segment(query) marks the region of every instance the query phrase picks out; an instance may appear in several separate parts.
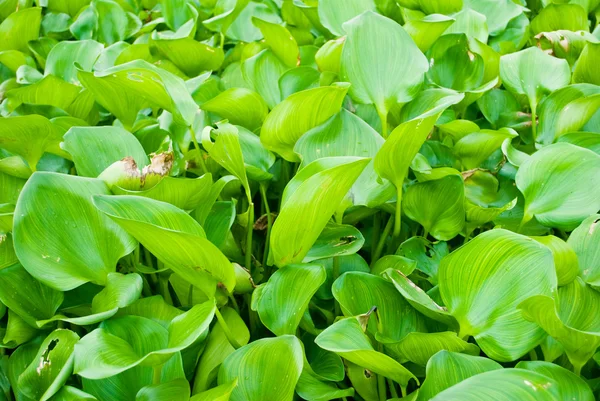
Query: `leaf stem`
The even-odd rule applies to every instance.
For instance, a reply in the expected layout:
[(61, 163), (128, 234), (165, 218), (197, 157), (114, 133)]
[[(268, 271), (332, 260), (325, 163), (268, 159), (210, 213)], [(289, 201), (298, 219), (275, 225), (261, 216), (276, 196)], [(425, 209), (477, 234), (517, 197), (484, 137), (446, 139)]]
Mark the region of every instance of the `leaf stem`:
[(398, 393), (392, 380), (388, 378), (387, 380), (388, 384), (392, 397), (393, 398), (398, 398)]
[(389, 234), (394, 223), (394, 216), (390, 216), (386, 225), (384, 228), (383, 232), (380, 237), (376, 248), (372, 255), (371, 262), (371, 266), (372, 268), (380, 257), (387, 238)]
[[(377, 380), (378, 388), (379, 400), (382, 401), (386, 401), (387, 399), (387, 394), (386, 379), (383, 375), (379, 374), (377, 374)], [(383, 352), (383, 348), (381, 344), (379, 342), (378, 347), (379, 352)]]
[(537, 112), (536, 114), (537, 105), (533, 103), (532, 105), (531, 103), (531, 115), (532, 133), (534, 142), (537, 138)]
[(250, 198), (248, 206), (247, 213), (248, 220), (247, 225), (245, 257), (245, 265), (246, 269), (252, 273), (252, 239), (253, 235), (254, 215), (254, 205)]
[(160, 364), (158, 365), (154, 365), (153, 368), (153, 379), (152, 383), (155, 384), (160, 384), (161, 380), (161, 378), (162, 368), (164, 364)]
[(220, 312), (218, 308), (215, 309), (215, 314), (217, 318), (218, 322), (222, 329), (226, 337), (233, 348), (237, 349), (241, 347), (241, 346), (235, 339), (231, 331), (223, 317)]
[(399, 237), (401, 232), (401, 215), (402, 209), (401, 211), (402, 193), (402, 186), (400, 186), (397, 190), (397, 198), (395, 210), (395, 214), (394, 237)]
[(268, 260), (268, 256), (270, 245), (270, 239), (272, 224), (272, 218), (270, 208), (268, 202), (266, 191), (268, 184), (261, 182), (259, 186), (262, 200), (262, 203), (264, 206), (267, 218), (267, 228), (265, 244), (263, 254), (263, 266), (267, 266)]
[(191, 135), (192, 141), (196, 150), (197, 150), (198, 154), (198, 160), (199, 158), (201, 168), (204, 174), (208, 173), (208, 169), (207, 168), (202, 154), (201, 149), (197, 140), (193, 126), (190, 125), (188, 128)]
[(378, 109), (377, 111), (381, 122), (382, 128), (382, 136), (387, 139), (388, 135), (387, 118), (388, 114), (386, 111), (382, 112), (381, 113)]

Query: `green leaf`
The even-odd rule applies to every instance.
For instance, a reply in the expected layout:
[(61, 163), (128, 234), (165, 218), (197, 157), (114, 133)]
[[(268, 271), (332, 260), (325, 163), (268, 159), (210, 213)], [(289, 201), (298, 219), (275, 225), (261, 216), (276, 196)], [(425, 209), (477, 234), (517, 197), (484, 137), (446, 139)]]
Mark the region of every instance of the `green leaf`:
[(594, 74), (594, 69), (600, 59), (600, 43), (593, 43), (589, 42), (583, 50), (578, 60), (573, 73), (573, 82), (578, 83), (582, 83), (582, 82), (600, 85), (600, 79), (598, 79), (597, 74)]
[(28, 116), (20, 116), (0, 119), (0, 146), (5, 149), (21, 156), (28, 164), (31, 170), (35, 171), (38, 163), (44, 153), (49, 152), (62, 156), (66, 155), (59, 145), (62, 139), (60, 131), (45, 117), (38, 115), (30, 115)]
[(195, 395), (189, 401), (229, 401), (231, 394), (237, 385), (237, 379), (233, 379), (230, 383), (226, 383)]
[(532, 47), (516, 53), (504, 55), (500, 58), (500, 77), (505, 87), (512, 92), (519, 95), (525, 95), (528, 99), (531, 110), (535, 114), (538, 105), (542, 97), (569, 84), (571, 75), (569, 66), (566, 60), (557, 59), (545, 53), (537, 47)]
[(274, 273), (265, 284), (253, 291), (252, 308), (257, 311), (263, 324), (272, 332), (278, 336), (295, 333), (312, 297), (320, 286), (325, 282), (326, 276), (325, 270), (322, 266), (306, 264), (292, 264), (281, 268)]
[(495, 36), (506, 29), (510, 22), (512, 20), (522, 14), (525, 9), (523, 6), (510, 0), (503, 0), (499, 1), (489, 0), (464, 0), (465, 6), (478, 12), (485, 15), (488, 28), (491, 35)]
[(47, 400), (59, 390), (66, 382), (72, 372), (74, 360), (73, 351), (75, 345), (80, 338), (77, 334), (69, 330), (61, 329), (57, 329), (48, 335), (41, 345), (32, 362), (27, 367), (19, 377), (18, 384), (26, 396), (43, 401)]
[(533, 216), (543, 225), (568, 229), (573, 229), (589, 215), (596, 212), (600, 207), (600, 189), (591, 184), (600, 173), (600, 156), (589, 150), (566, 143), (557, 143), (545, 147), (530, 157), (520, 166), (516, 176), (516, 185), (525, 197), (525, 210), (523, 220), (523, 224), (530, 220)]
[(189, 384), (186, 379), (181, 378), (165, 383), (148, 385), (139, 390), (136, 396), (136, 401), (171, 401), (188, 400), (190, 396), (190, 389)]
[(288, 264), (301, 262), (308, 253), (331, 217), (336, 211), (351, 187), (369, 161), (368, 159), (352, 157), (320, 158), (304, 168), (288, 183), (282, 197), (282, 207), (272, 229), (270, 247), (275, 265), (281, 267)]
[(480, 351), (478, 347), (461, 339), (453, 332), (427, 333), (411, 332), (394, 345), (395, 350), (406, 360), (414, 363), (418, 365), (425, 366), (431, 358), (439, 352), (443, 350), (454, 352), (462, 352), (476, 356), (478, 356)]
[(333, 399), (337, 399), (345, 397), (353, 397), (355, 393), (353, 388), (342, 389), (333, 384), (328, 383), (320, 380), (310, 373), (304, 370), (301, 375), (297, 384), (296, 389), (297, 394), (305, 400), (316, 401), (328, 401)]
[(387, 136), (387, 115), (392, 106), (398, 103), (406, 103), (413, 99), (422, 86), (424, 75), (428, 68), (428, 62), (407, 32), (394, 21), (370, 11), (366, 11), (357, 17), (345, 23), (343, 29), (348, 35), (342, 52), (340, 76), (344, 80), (352, 84), (349, 90), (350, 96), (359, 103), (374, 104), (382, 122), (384, 135)]
[(271, 50), (266, 49), (261, 51), (257, 54), (243, 61), (241, 66), (242, 74), (244, 79), (250, 87), (260, 94), (267, 104), (270, 109), (274, 109), (282, 100), (279, 85), (279, 80), (283, 73), (289, 69), (274, 54)]
[(576, 131), (580, 131), (584, 126), (593, 116), (595, 112), (600, 106), (600, 88), (594, 85), (588, 84), (574, 84), (555, 91), (546, 99), (540, 104), (539, 123), (539, 130), (537, 136), (536, 141), (545, 145), (549, 145), (565, 134)]
[(412, 19), (406, 22), (406, 23), (403, 27), (406, 31), (411, 36), (415, 43), (422, 52), (428, 51), (437, 39), (455, 22), (454, 18), (449, 17), (441, 14), (430, 14), (432, 15), (427, 15), (420, 19)]
[(91, 92), (98, 103), (111, 112), (127, 127), (132, 127), (138, 112), (142, 109), (150, 107), (155, 108), (161, 108), (170, 112), (173, 116), (176, 123), (189, 127), (193, 122), (198, 108), (188, 91), (183, 81), (174, 75), (143, 60), (137, 60), (98, 72), (92, 73), (79, 70), (78, 77), (82, 85)]
[(489, 35), (489, 33), (486, 16), (470, 8), (465, 8), (453, 15), (455, 21), (443, 34), (464, 34), (470, 38), (476, 39), (482, 43), (487, 43)]
[(581, 378), (562, 367), (548, 362), (540, 361), (520, 361), (514, 368), (527, 370), (542, 374), (559, 383), (559, 391), (561, 394), (561, 399), (569, 399), (569, 398), (586, 401), (591, 401), (595, 399), (588, 384)]
[(140, 30), (142, 24), (139, 18), (135, 14), (125, 11), (119, 3), (111, 0), (92, 0), (90, 6), (86, 8), (78, 14), (77, 19), (71, 24), (70, 29), (71, 33), (78, 39), (94, 39), (102, 43), (111, 44), (127, 39)]
[(218, 115), (223, 118), (228, 119), (231, 124), (240, 125), (252, 131), (260, 127), (267, 116), (268, 112), (268, 108), (261, 96), (257, 93), (251, 90), (244, 88), (232, 88), (225, 91), (208, 101), (202, 104), (202, 109)]
[(147, 198), (126, 195), (122, 196), (96, 196), (93, 201), (97, 209), (113, 220), (136, 238), (147, 249), (165, 263), (175, 272), (191, 283), (199, 287), (210, 297), (214, 294), (217, 283), (221, 281), (228, 290), (232, 290), (235, 285), (235, 275), (232, 265), (216, 246), (211, 243), (206, 237), (203, 229), (193, 218), (183, 211), (169, 204)]
[(299, 161), (298, 156), (293, 151), (294, 145), (304, 133), (326, 121), (340, 110), (345, 95), (348, 89), (348, 84), (339, 84), (337, 85), (310, 89), (293, 94), (277, 105), (266, 118), (261, 129), (261, 141), (266, 148), (279, 154), (286, 160), (295, 162)]
[(423, 226), (426, 233), (429, 233), (438, 240), (449, 240), (460, 233), (465, 223), (464, 194), (464, 183), (460, 176), (450, 175), (443, 178), (414, 184), (408, 187), (404, 196), (403, 209), (406, 215)]
[(448, 351), (440, 351), (430, 358), (427, 363), (426, 372), (426, 378), (421, 387), (419, 393), (417, 400), (422, 401), (431, 399), (439, 393), (471, 377), (485, 372), (502, 369), (502, 366), (490, 359), (477, 356), (466, 355)]
[(516, 306), (533, 295), (548, 296), (555, 290), (557, 283), (552, 254), (546, 247), (529, 238), (501, 229), (496, 229), (481, 234), (444, 258), (441, 263), (439, 271), (439, 283), (440, 295), (450, 314), (456, 318), (460, 326), (459, 337), (474, 336), (482, 351), (494, 359), (501, 361), (511, 361), (521, 357), (541, 341), (544, 333), (537, 327), (524, 319)]
[(530, 30), (532, 35), (536, 35), (542, 32), (550, 32), (560, 30), (578, 31), (582, 30), (589, 31), (589, 24), (586, 11), (583, 7), (577, 4), (547, 4), (531, 22)]
[(300, 55), (296, 40), (284, 26), (254, 17), (252, 19), (252, 23), (259, 28), (264, 37), (265, 43), (278, 58), (289, 68), (295, 67), (299, 65)]
[(72, 155), (78, 175), (86, 177), (97, 177), (110, 165), (126, 157), (132, 157), (136, 163), (144, 166), (150, 163), (146, 153), (137, 139), (130, 133), (122, 128), (112, 126), (108, 127), (71, 127), (64, 136), (64, 142), (63, 149)]
[(24, 268), (35, 278), (49, 287), (63, 291), (75, 288), (87, 282), (105, 285), (108, 274), (115, 271), (117, 260), (130, 253), (137, 246), (135, 240), (93, 206), (91, 199), (93, 195), (105, 195), (109, 193), (105, 184), (99, 180), (53, 173), (36, 172), (31, 177), (23, 189), (15, 210), (14, 233), (15, 250)]
[(60, 42), (52, 48), (47, 57), (45, 68), (45, 75), (52, 74), (62, 79), (67, 82), (78, 84), (76, 64), (85, 71), (91, 71), (98, 57), (104, 48), (102, 44), (92, 40), (84, 40), (80, 41), (70, 41)]
[(364, 243), (364, 238), (361, 232), (353, 226), (346, 225), (327, 224), (302, 262), (307, 263), (316, 260), (354, 254), (360, 250)]
[(542, 374), (520, 369), (498, 369), (473, 376), (441, 392), (430, 400), (435, 401), (472, 401), (479, 400), (483, 397), (500, 401), (519, 400), (551, 401), (560, 399), (559, 383)]
[[(216, 325), (210, 332), (206, 340), (206, 345), (203, 353), (201, 354), (196, 371), (193, 384), (193, 394), (207, 392), (217, 377), (219, 368), (224, 360), (236, 350), (229, 341), (221, 325)], [(235, 341), (241, 345), (245, 345), (249, 342), (250, 334), (246, 325), (236, 311), (228, 307), (224, 307), (220, 311), (225, 322), (229, 328)]]
[(363, 331), (358, 317), (349, 317), (340, 320), (327, 328), (317, 337), (315, 341), (319, 347), (337, 354), (351, 362), (396, 381), (400, 386), (406, 387), (411, 378), (417, 380), (412, 373), (390, 357), (374, 349), (368, 337)]
[(579, 274), (585, 282), (595, 287), (600, 287), (600, 252), (596, 245), (600, 240), (600, 230), (597, 230), (600, 219), (600, 215), (596, 214), (585, 219), (570, 235), (567, 242), (575, 253), (579, 264)]
[(31, 326), (36, 327), (35, 320), (48, 319), (52, 317), (63, 301), (63, 293), (47, 286), (37, 281), (19, 264), (14, 265), (0, 270), (0, 301)]
[(337, 36), (343, 36), (345, 32), (342, 25), (367, 10), (376, 12), (376, 3), (372, 0), (359, 0), (350, 2), (343, 7), (339, 7), (339, 4), (334, 0), (324, 0), (318, 3), (318, 11), (319, 17), (324, 27), (325, 27), (332, 33)]
[(399, 5), (406, 8), (414, 10), (422, 10), (426, 14), (431, 14), (435, 13), (444, 14), (449, 14), (457, 12), (463, 7), (463, 0), (452, 0), (448, 1), (440, 0), (395, 0)]
[(454, 148), (455, 155), (459, 158), (464, 169), (468, 170), (480, 167), (495, 152), (499, 149), (505, 140), (514, 138), (518, 136), (517, 132), (510, 128), (502, 128), (496, 131), (490, 130), (484, 130), (466, 135), (456, 142)]
[(85, 378), (92, 379), (103, 379), (120, 373), (137, 365), (150, 366), (163, 364), (175, 353), (188, 347), (207, 331), (215, 312), (215, 301), (211, 301), (195, 306), (187, 312), (175, 317), (166, 328), (149, 319), (135, 316), (127, 316), (103, 322), (99, 327), (82, 338), (75, 346), (75, 359), (74, 372)]
[(527, 319), (536, 323), (563, 346), (570, 361), (574, 367), (574, 371), (578, 374), (585, 363), (592, 357), (600, 343), (600, 321), (595, 314), (590, 314), (589, 311), (597, 307), (600, 301), (600, 293), (590, 288), (581, 278), (577, 278), (572, 282), (565, 286), (560, 287), (555, 298), (545, 295), (533, 296), (521, 303), (519, 307)]
[(348, 272), (341, 275), (333, 284), (332, 291), (335, 298), (340, 305), (345, 316), (355, 316), (368, 313), (373, 307), (377, 307), (377, 319), (370, 319), (368, 331), (380, 341), (387, 344), (398, 342), (409, 333), (417, 331), (426, 331), (423, 319), (395, 289), (389, 282), (375, 275), (362, 272)]
[(546, 236), (537, 236), (531, 237), (534, 239), (549, 248), (553, 254), (558, 285), (561, 286), (568, 284), (573, 281), (580, 271), (577, 254), (570, 244), (557, 237), (551, 235)]
[[(303, 350), (300, 342), (295, 336), (286, 335), (275, 338), (266, 338), (255, 341), (237, 350), (226, 358), (220, 369), (218, 380), (219, 384), (225, 384), (237, 379), (238, 384), (231, 394), (230, 401), (241, 401), (251, 399), (259, 399), (265, 401), (284, 401), (293, 398), (294, 390), (303, 368)], [(267, 382), (277, 383), (277, 391), (272, 391), (271, 387), (263, 385)]]
[(21, 10), (17, 10), (4, 19), (0, 25), (0, 51), (7, 50), (16, 50), (28, 52), (28, 43), (29, 41), (38, 39), (42, 16), (41, 15), (42, 8), (38, 7), (25, 8)]

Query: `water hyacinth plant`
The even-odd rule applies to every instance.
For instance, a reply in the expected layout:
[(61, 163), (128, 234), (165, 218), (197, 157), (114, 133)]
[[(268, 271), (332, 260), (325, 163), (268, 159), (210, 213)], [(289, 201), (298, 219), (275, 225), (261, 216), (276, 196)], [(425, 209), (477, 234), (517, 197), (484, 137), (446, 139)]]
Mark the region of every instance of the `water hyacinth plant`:
[(600, 0), (0, 0), (0, 401), (400, 401), (593, 401), (600, 393)]

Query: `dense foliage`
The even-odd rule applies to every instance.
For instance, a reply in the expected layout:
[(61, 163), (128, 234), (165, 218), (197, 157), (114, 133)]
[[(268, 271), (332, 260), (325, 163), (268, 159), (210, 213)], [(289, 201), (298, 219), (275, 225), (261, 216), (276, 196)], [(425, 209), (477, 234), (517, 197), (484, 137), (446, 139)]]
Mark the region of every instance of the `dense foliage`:
[(0, 0), (0, 401), (280, 401), (491, 400), (592, 401), (600, 386), (600, 139), (600, 0)]

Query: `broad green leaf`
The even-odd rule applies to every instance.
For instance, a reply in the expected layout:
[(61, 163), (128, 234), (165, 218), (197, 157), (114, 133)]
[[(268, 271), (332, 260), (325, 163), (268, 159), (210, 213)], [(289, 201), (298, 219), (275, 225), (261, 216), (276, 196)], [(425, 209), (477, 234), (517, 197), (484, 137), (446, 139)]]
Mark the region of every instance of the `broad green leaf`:
[(320, 48), (315, 55), (315, 62), (317, 65), (320, 72), (331, 72), (339, 75), (341, 60), (341, 55), (344, 43), (345, 43), (345, 37), (343, 37), (338, 39), (329, 41), (324, 44)]
[(91, 71), (93, 66), (101, 52), (104, 48), (102, 44), (92, 40), (83, 40), (81, 41), (67, 41), (61, 42), (54, 46), (48, 55), (44, 71), (46, 75), (51, 74), (56, 76), (70, 83), (78, 84), (76, 64), (85, 71)]
[(40, 328), (49, 322), (58, 321), (63, 321), (79, 325), (88, 325), (98, 323), (115, 315), (120, 308), (127, 307), (138, 299), (141, 295), (143, 283), (141, 277), (135, 273), (124, 275), (120, 273), (108, 273), (106, 287), (97, 294), (92, 299), (90, 315), (75, 317), (68, 317), (62, 314), (56, 315), (48, 319), (39, 319), (36, 323)]
[(296, 162), (300, 160), (293, 151), (294, 145), (303, 134), (326, 121), (340, 110), (345, 95), (348, 89), (348, 84), (339, 84), (337, 85), (310, 89), (293, 94), (277, 105), (266, 118), (261, 129), (261, 141), (266, 148), (279, 154), (286, 160)]
[(564, 142), (579, 146), (585, 148), (589, 149), (598, 154), (600, 154), (600, 133), (586, 132), (575, 132), (562, 135), (558, 138), (557, 142)]
[(139, 18), (135, 14), (128, 12), (117, 2), (110, 0), (92, 0), (91, 5), (79, 13), (76, 19), (70, 26), (71, 33), (79, 40), (90, 39), (94, 39), (98, 41), (109, 45), (127, 39), (140, 30), (142, 24)]
[(259, 28), (263, 35), (266, 44), (277, 57), (289, 68), (299, 65), (300, 55), (296, 40), (284, 26), (254, 17), (252, 19), (252, 23)]
[(545, 53), (537, 47), (532, 47), (515, 53), (502, 56), (500, 60), (500, 77), (505, 87), (512, 92), (519, 95), (525, 95), (528, 100), (531, 111), (535, 115), (539, 103), (544, 96), (569, 84), (571, 75), (569, 66), (566, 60), (557, 59)]
[(574, 84), (555, 91), (542, 102), (540, 106), (539, 121), (539, 129), (536, 140), (538, 142), (545, 145), (549, 145), (565, 134), (581, 130), (584, 126), (593, 116), (595, 112), (600, 106), (600, 87), (589, 84)]
[(505, 140), (514, 138), (518, 136), (517, 132), (510, 128), (502, 128), (496, 131), (492, 130), (484, 130), (466, 135), (456, 142), (454, 148), (455, 155), (459, 158), (464, 169), (467, 170), (478, 168), (495, 152), (499, 149)]
[[(266, 338), (255, 341), (237, 350), (226, 358), (221, 366), (218, 379), (218, 384), (225, 384), (237, 379), (238, 383), (230, 397), (231, 401), (259, 400), (266, 401), (285, 401), (293, 398), (294, 390), (303, 368), (303, 350), (300, 342), (295, 336), (286, 335), (275, 338)], [(273, 391), (272, 387), (263, 385), (268, 382), (277, 384), (277, 391)]]
[(406, 23), (403, 27), (407, 33), (411, 36), (415, 43), (422, 52), (428, 51), (434, 43), (455, 21), (455, 19), (441, 14), (430, 14), (432, 15), (427, 15), (420, 19), (412, 19), (406, 22)]
[(345, 32), (343, 28), (343, 24), (355, 17), (368, 10), (376, 12), (376, 2), (373, 0), (359, 0), (350, 2), (341, 7), (338, 1), (334, 0), (323, 0), (318, 3), (318, 9), (319, 17), (324, 27), (325, 27), (333, 34), (337, 36), (343, 36)]
[(203, 229), (193, 218), (183, 211), (169, 204), (147, 198), (125, 195), (123, 196), (94, 196), (94, 204), (96, 208), (129, 232), (146, 248), (164, 262), (175, 272), (204, 291), (210, 297), (214, 293), (217, 283), (221, 282), (229, 291), (235, 287), (235, 275), (232, 265), (216, 246), (211, 243), (206, 237)]
[(568, 284), (576, 278), (580, 270), (578, 260), (578, 255), (570, 244), (557, 237), (551, 235), (546, 236), (537, 236), (531, 237), (534, 239), (549, 248), (553, 254), (558, 285), (561, 286)]
[(392, 358), (382, 353), (375, 350), (368, 337), (363, 331), (358, 317), (348, 317), (338, 321), (326, 329), (317, 337), (315, 341), (317, 345), (324, 349), (335, 353), (353, 363), (370, 370), (375, 373), (380, 374), (393, 380), (402, 386), (406, 387), (409, 381), (416, 378), (412, 373)]
[(35, 327), (35, 320), (48, 319), (52, 317), (63, 301), (63, 293), (47, 286), (37, 281), (19, 264), (14, 265), (0, 270), (0, 301), (30, 325)]
[(439, 240), (449, 240), (455, 237), (462, 229), (465, 223), (464, 194), (464, 183), (461, 177), (454, 175), (450, 175), (443, 178), (414, 184), (408, 187), (404, 196), (403, 209), (406, 215), (423, 226), (426, 233), (430, 233), (433, 237)]
[(237, 379), (233, 379), (230, 383), (226, 383), (195, 395), (189, 401), (229, 401), (231, 394), (237, 385)]
[(14, 12), (1, 22), (0, 27), (0, 51), (7, 50), (16, 50), (28, 52), (28, 43), (29, 41), (38, 39), (42, 16), (41, 14), (42, 8), (38, 7), (25, 8), (20, 11), (17, 6)]
[(116, 116), (127, 128), (132, 126), (139, 111), (148, 107), (161, 108), (170, 112), (173, 116), (176, 123), (189, 127), (193, 122), (198, 108), (188, 91), (183, 81), (174, 75), (143, 60), (137, 60), (98, 72), (92, 73), (79, 70), (78, 75), (79, 80), (83, 86), (92, 92), (97, 102)]
[(232, 88), (225, 91), (208, 101), (202, 104), (202, 109), (215, 114), (223, 118), (228, 119), (231, 124), (240, 125), (252, 131), (260, 127), (267, 116), (268, 112), (268, 108), (261, 96), (257, 93), (251, 90), (244, 88)]
[(15, 250), (23, 266), (32, 276), (49, 287), (63, 291), (75, 288), (87, 282), (105, 285), (108, 274), (115, 271), (117, 260), (130, 253), (137, 246), (134, 239), (94, 207), (91, 199), (93, 195), (109, 195), (108, 187), (100, 180), (53, 173), (36, 172), (31, 177), (23, 189), (15, 210), (14, 233)]
[(369, 161), (368, 159), (352, 157), (320, 158), (304, 168), (288, 183), (282, 197), (282, 207), (271, 233), (271, 248), (274, 264), (280, 267), (293, 263), (301, 262), (308, 253), (310, 249), (331, 217), (336, 211), (351, 187)]
[(523, 369), (539, 373), (556, 381), (559, 385), (559, 391), (561, 394), (561, 399), (573, 399), (587, 401), (593, 401), (594, 399), (593, 393), (588, 385), (584, 380), (561, 366), (547, 362), (541, 361), (521, 361), (514, 367), (518, 369)]
[(226, 33), (227, 37), (235, 40), (247, 43), (260, 40), (264, 37), (262, 33), (252, 22), (252, 18), (254, 17), (273, 23), (281, 23), (282, 21), (277, 10), (265, 4), (261, 3), (250, 2), (233, 22)]
[(530, 238), (501, 229), (495, 229), (481, 234), (444, 258), (441, 263), (439, 271), (439, 283), (440, 295), (450, 314), (456, 318), (460, 326), (459, 337), (474, 336), (481, 349), (492, 358), (501, 361), (512, 361), (522, 356), (541, 341), (544, 334), (540, 328), (524, 319), (517, 307), (524, 300), (534, 295), (547, 296), (556, 290), (557, 282), (552, 254), (549, 249)]
[(72, 372), (74, 360), (73, 351), (75, 345), (80, 338), (77, 334), (69, 330), (61, 329), (57, 329), (48, 335), (41, 345), (36, 355), (31, 362), (19, 377), (18, 384), (24, 394), (31, 398), (42, 401), (48, 400), (53, 395), (65, 384)]
[(46, 106), (52, 106), (63, 110), (68, 111), (79, 95), (81, 88), (75, 85), (66, 82), (52, 75), (49, 75), (42, 78), (38, 81), (30, 85), (10, 90), (6, 94), (7, 101), (6, 106), (11, 112), (23, 105)]
[[(343, 109), (324, 123), (310, 130), (301, 136), (294, 147), (294, 152), (298, 154), (302, 161), (300, 166), (305, 166), (315, 160), (326, 157), (343, 156), (374, 157), (384, 142), (380, 134), (359, 117)], [(363, 171), (350, 191), (354, 205), (374, 206), (382, 203), (392, 197), (393, 189), (389, 182), (379, 183), (372, 160)]]
[[(366, 261), (358, 254), (351, 255), (338, 257), (337, 262), (339, 265), (339, 271), (340, 275), (349, 272), (355, 271), (367, 273), (371, 271)], [(327, 275), (326, 281), (319, 289), (315, 295), (318, 298), (324, 300), (330, 300), (334, 298), (332, 292), (332, 286), (335, 280), (333, 273), (333, 258), (329, 258), (318, 261), (326, 269)]]
[(342, 389), (333, 384), (322, 381), (306, 370), (304, 370), (301, 375), (296, 386), (296, 393), (304, 399), (314, 401), (327, 401), (347, 397), (353, 397), (355, 393), (353, 388)]
[[(206, 340), (206, 345), (204, 351), (200, 357), (196, 371), (193, 384), (193, 394), (201, 393), (208, 390), (217, 377), (218, 371), (221, 363), (236, 350), (229, 341), (221, 325), (216, 325), (210, 332)], [(220, 311), (225, 322), (229, 328), (236, 342), (240, 345), (246, 345), (250, 338), (250, 334), (246, 325), (240, 316), (232, 309), (228, 307), (224, 307)]]
[(403, 256), (395, 255), (386, 255), (378, 259), (371, 270), (371, 274), (379, 275), (388, 269), (399, 270), (403, 274), (407, 276), (411, 274), (417, 267), (417, 261), (407, 258)]
[(66, 155), (59, 145), (62, 139), (60, 131), (45, 117), (38, 115), (31, 115), (27, 116), (23, 116), (4, 118), (0, 119), (0, 145), (2, 148), (19, 155), (27, 162), (31, 170), (35, 171), (38, 163), (44, 153), (49, 152), (62, 156)]
[(566, 143), (557, 143), (545, 147), (535, 153), (520, 166), (516, 176), (516, 185), (525, 197), (525, 209), (523, 219), (523, 225), (534, 217), (543, 225), (568, 229), (573, 229), (582, 221), (600, 208), (600, 189), (592, 184), (600, 172), (600, 156), (590, 150)]
[(212, 18), (202, 21), (202, 24), (212, 31), (219, 32), (223, 34), (227, 31), (233, 22), (248, 4), (251, 0), (241, 0), (225, 1), (221, 0), (217, 2), (213, 11), (214, 15)]
[(502, 401), (522, 400), (527, 401), (551, 401), (560, 400), (560, 384), (544, 375), (526, 370), (518, 369), (498, 369), (473, 376), (441, 392), (430, 400), (435, 401), (472, 401), (484, 399), (491, 399)]
[(463, 7), (463, 0), (451, 0), (447, 1), (441, 0), (395, 0), (399, 5), (406, 8), (414, 10), (422, 10), (426, 14), (431, 14), (435, 13), (444, 14), (449, 14), (457, 12)]
[(589, 31), (589, 24), (586, 11), (583, 7), (577, 4), (547, 4), (531, 22), (530, 30), (532, 35), (536, 35), (541, 32), (550, 32), (559, 30), (580, 31)]
[(317, 260), (354, 254), (360, 250), (364, 244), (364, 238), (361, 232), (353, 226), (346, 225), (327, 224), (302, 262), (307, 263)]
[(483, 43), (488, 42), (489, 33), (486, 16), (470, 8), (465, 8), (453, 15), (455, 21), (443, 34), (465, 34), (467, 37), (475, 39)]
[(472, 9), (486, 16), (486, 21), (490, 35), (496, 36), (507, 28), (511, 20), (521, 15), (524, 10), (523, 6), (510, 0), (503, 0), (499, 1), (491, 0), (465, 0), (464, 3), (465, 7)]
[(97, 398), (83, 391), (82, 391), (75, 387), (69, 386), (63, 386), (54, 396), (53, 401), (97, 401)]
[(349, 90), (350, 96), (359, 103), (374, 104), (382, 122), (384, 135), (387, 136), (387, 115), (392, 106), (398, 103), (406, 103), (413, 99), (422, 86), (424, 75), (428, 68), (428, 62), (407, 32), (394, 21), (370, 11), (366, 11), (343, 25), (343, 29), (348, 35), (342, 52), (340, 77), (352, 84)]
[(355, 316), (368, 313), (373, 307), (377, 308), (377, 319), (371, 318), (367, 330), (379, 340), (387, 344), (399, 341), (409, 333), (417, 331), (426, 331), (423, 319), (403, 298), (389, 282), (375, 275), (362, 272), (348, 272), (341, 275), (334, 283), (332, 287), (333, 294), (346, 316)]
[(600, 287), (600, 253), (597, 245), (600, 240), (600, 230), (597, 229), (600, 219), (600, 215), (596, 214), (585, 219), (571, 234), (567, 242), (575, 253), (579, 264), (579, 274), (585, 282), (595, 287)]
[(190, 396), (190, 390), (189, 383), (183, 377), (169, 382), (149, 385), (140, 389), (136, 395), (136, 401), (171, 401), (188, 400)]
[(275, 155), (266, 149), (262, 144), (259, 136), (253, 133), (245, 128), (240, 126), (236, 126), (238, 133), (238, 137), (243, 155), (246, 172), (249, 178), (253, 180), (260, 181), (270, 180), (272, 177), (270, 170), (276, 160)]
[(421, 387), (418, 394), (417, 400), (422, 401), (429, 400), (439, 393), (457, 384), (470, 377), (489, 371), (502, 369), (502, 366), (490, 359), (477, 356), (468, 355), (447, 351), (440, 351), (428, 360), (426, 370), (426, 378)]
[(214, 301), (210, 301), (195, 306), (187, 312), (175, 317), (166, 328), (151, 320), (143, 317), (129, 316), (108, 320), (102, 323), (99, 327), (82, 338), (75, 346), (75, 359), (74, 372), (85, 378), (92, 379), (103, 379), (120, 373), (137, 365), (152, 366), (165, 363), (173, 354), (186, 348), (206, 332), (213, 318), (215, 311)]
[(583, 82), (598, 85), (600, 84), (600, 80), (594, 72), (595, 67), (600, 59), (600, 43), (588, 43), (582, 52), (578, 60), (575, 68), (573, 72), (573, 82), (577, 83), (581, 83)]
[(394, 349), (406, 360), (414, 363), (418, 365), (425, 366), (432, 357), (440, 351), (463, 352), (475, 356), (479, 356), (479, 348), (475, 345), (467, 342), (461, 339), (453, 332), (426, 333), (412, 332), (403, 337), (398, 343), (394, 344)]
[(260, 94), (270, 109), (274, 109), (282, 100), (279, 85), (279, 80), (283, 73), (289, 69), (274, 54), (271, 50), (266, 49), (261, 51), (257, 54), (243, 61), (241, 67), (243, 77), (250, 87)]
[(533, 296), (521, 303), (519, 307), (527, 319), (536, 323), (563, 346), (570, 361), (574, 367), (574, 371), (578, 374), (585, 363), (592, 357), (600, 343), (600, 319), (594, 314), (588, 312), (595, 309), (600, 302), (600, 294), (591, 288), (580, 278), (576, 278), (573, 282), (565, 286), (560, 287), (555, 298), (545, 295)]
[(320, 286), (325, 282), (326, 276), (325, 270), (322, 266), (307, 264), (291, 264), (281, 268), (271, 276), (267, 282), (253, 292), (252, 308), (257, 311), (263, 324), (272, 332), (278, 336), (295, 333), (312, 297)]
[(279, 84), (282, 98), (284, 99), (294, 93), (318, 87), (321, 75), (315, 68), (308, 66), (301, 66), (301, 67), (290, 69), (280, 77)]
[(192, 5), (185, 1), (179, 0), (159, 0), (160, 7), (166, 23), (171, 30), (177, 30), (183, 25), (191, 19), (196, 19), (197, 15)]
[(150, 163), (146, 153), (135, 136), (122, 128), (111, 126), (105, 127), (72, 127), (64, 136), (64, 142), (63, 149), (69, 153), (73, 158), (78, 175), (86, 177), (97, 177), (110, 165), (126, 157), (132, 157), (137, 164), (145, 166)]

